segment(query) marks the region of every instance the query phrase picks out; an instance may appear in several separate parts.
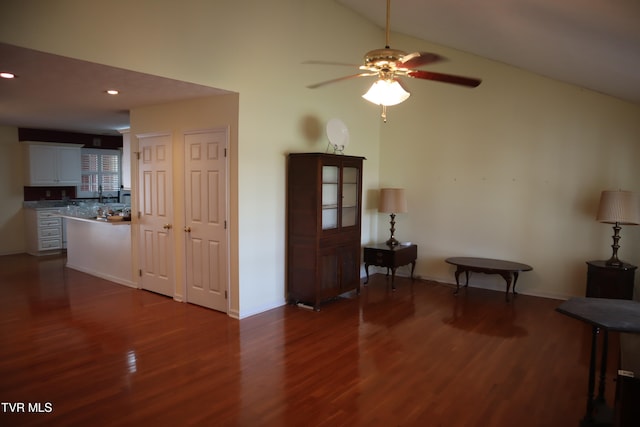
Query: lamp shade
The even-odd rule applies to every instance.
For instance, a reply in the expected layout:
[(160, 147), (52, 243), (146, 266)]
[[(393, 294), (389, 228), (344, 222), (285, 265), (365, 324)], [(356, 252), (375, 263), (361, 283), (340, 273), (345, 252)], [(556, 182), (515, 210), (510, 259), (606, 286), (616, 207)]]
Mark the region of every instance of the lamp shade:
[(379, 196), (379, 202), (378, 211), (384, 213), (407, 213), (407, 204), (405, 196), (405, 190), (401, 188), (381, 188)]
[(371, 87), (366, 94), (361, 96), (368, 101), (378, 105), (387, 106), (397, 105), (409, 98), (410, 94), (409, 92), (405, 91), (397, 80), (389, 79), (390, 80), (382, 79), (378, 79)]
[(596, 219), (600, 222), (613, 224), (634, 225), (640, 224), (640, 204), (636, 193), (629, 191), (620, 191), (602, 191), (600, 201), (599, 207)]

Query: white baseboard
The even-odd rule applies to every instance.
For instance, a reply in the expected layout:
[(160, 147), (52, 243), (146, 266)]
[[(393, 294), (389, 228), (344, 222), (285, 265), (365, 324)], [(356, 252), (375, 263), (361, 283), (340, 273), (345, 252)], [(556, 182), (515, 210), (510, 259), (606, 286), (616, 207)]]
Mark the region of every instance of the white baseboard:
[(105, 274), (88, 269), (73, 265), (67, 262), (66, 267), (97, 277), (119, 284), (133, 288), (138, 288), (136, 283), (126, 279)]
[(281, 302), (275, 301), (273, 303), (264, 305), (257, 307), (252, 308), (252, 309), (247, 311), (239, 312), (235, 310), (230, 310), (228, 314), (229, 316), (240, 320), (255, 315), (265, 312), (269, 310), (284, 306), (287, 302), (283, 299)]

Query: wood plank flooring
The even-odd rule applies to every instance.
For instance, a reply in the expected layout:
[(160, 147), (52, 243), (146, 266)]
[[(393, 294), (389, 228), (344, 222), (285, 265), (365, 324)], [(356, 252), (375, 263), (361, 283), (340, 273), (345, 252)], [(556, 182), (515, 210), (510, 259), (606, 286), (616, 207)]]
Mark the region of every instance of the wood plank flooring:
[[(374, 275), (359, 297), (354, 295), (325, 304), (319, 313), (288, 305), (239, 321), (217, 312), (150, 293), (121, 286), (64, 267), (65, 257), (36, 257), (18, 255), (0, 257), (0, 402), (0, 426), (373, 426), (534, 426), (557, 427), (577, 426), (585, 411), (590, 327), (553, 311), (561, 301), (519, 295), (509, 304), (501, 292), (470, 288), (455, 298), (450, 285), (396, 278), (397, 291), (392, 292), (384, 275)], [(612, 404), (614, 395), (613, 368), (617, 359), (617, 335), (612, 333), (607, 399)], [(25, 412), (11, 413), (8, 404), (25, 403)], [(29, 404), (39, 404), (41, 412), (29, 413)]]

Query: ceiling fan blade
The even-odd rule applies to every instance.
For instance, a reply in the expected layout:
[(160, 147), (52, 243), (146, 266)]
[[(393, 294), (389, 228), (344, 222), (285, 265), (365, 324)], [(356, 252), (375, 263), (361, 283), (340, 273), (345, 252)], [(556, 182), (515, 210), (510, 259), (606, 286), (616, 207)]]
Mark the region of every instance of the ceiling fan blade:
[(432, 80), (459, 85), (470, 87), (476, 87), (482, 83), (480, 79), (465, 77), (447, 74), (437, 73), (427, 71), (419, 70), (412, 70), (406, 74), (410, 77), (428, 80)]
[(439, 55), (427, 52), (414, 52), (404, 56), (402, 59), (401, 66), (404, 68), (414, 68), (426, 65), (431, 64), (445, 60), (445, 58)]
[(318, 83), (306, 86), (309, 87), (307, 88), (313, 89), (326, 85), (354, 78), (361, 77), (377, 76), (379, 74), (377, 73), (361, 73), (353, 75), (345, 76), (338, 78)]
[(361, 65), (357, 64), (353, 64), (338, 62), (330, 61), (310, 60), (308, 61), (303, 61), (302, 64), (313, 65), (328, 65), (343, 66), (347, 66), (357, 68)]

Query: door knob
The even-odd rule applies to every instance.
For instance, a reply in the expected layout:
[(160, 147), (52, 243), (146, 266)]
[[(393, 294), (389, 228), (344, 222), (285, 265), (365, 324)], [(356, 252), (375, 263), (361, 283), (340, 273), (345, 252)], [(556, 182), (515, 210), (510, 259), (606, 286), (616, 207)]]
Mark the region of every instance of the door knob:
[(172, 228), (172, 225), (170, 224), (166, 224), (162, 227), (167, 230), (168, 230)]
[(188, 233), (192, 232), (191, 231), (191, 227), (185, 226), (184, 231)]

